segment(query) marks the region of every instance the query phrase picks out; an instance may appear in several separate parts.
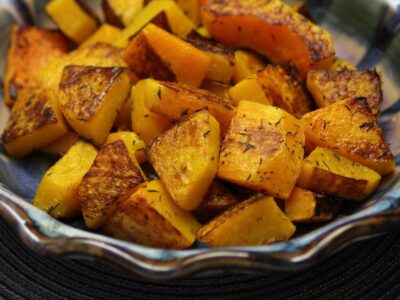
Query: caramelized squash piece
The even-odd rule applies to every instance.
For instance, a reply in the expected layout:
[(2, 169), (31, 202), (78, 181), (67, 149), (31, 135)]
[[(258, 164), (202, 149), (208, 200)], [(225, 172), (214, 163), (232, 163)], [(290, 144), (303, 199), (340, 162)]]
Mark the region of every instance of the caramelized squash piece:
[(46, 5), (45, 9), (47, 13), (65, 35), (78, 44), (82, 42), (92, 34), (97, 29), (97, 20), (84, 3), (76, 0), (53, 0)]
[(29, 154), (33, 151), (41, 148), (57, 140), (67, 133), (68, 129), (63, 116), (60, 110), (56, 95), (51, 91), (40, 89), (25, 89), (19, 92), (18, 97), (11, 111), (10, 117), (2, 134), (1, 139), (6, 151), (12, 156), (17, 158), (21, 158)]
[(376, 188), (381, 178), (379, 174), (369, 168), (354, 162), (336, 153), (324, 148), (317, 147), (304, 161), (303, 167), (297, 184), (302, 188), (309, 189), (316, 192), (338, 197), (349, 200), (362, 200), (368, 197)]
[(336, 57), (333, 63), (330, 68), (331, 71), (335, 71), (352, 70), (357, 70), (356, 66), (353, 65), (353, 64), (346, 60), (341, 58)]
[(106, 140), (105, 145), (112, 143), (118, 140), (122, 140), (124, 142), (132, 161), (137, 161), (138, 163), (142, 163), (146, 161), (146, 146), (143, 140), (134, 132), (120, 131), (121, 132), (110, 133)]
[(221, 149), (218, 170), (218, 177), (223, 179), (254, 190), (265, 190), (268, 194), (283, 199), (288, 198), (300, 174), (304, 153), (304, 134), (299, 121), (283, 110), (275, 107), (247, 101), (241, 101), (238, 106), (236, 114), (233, 118), (227, 134), (224, 139)]
[(147, 86), (146, 81), (142, 80), (137, 83), (137, 85), (132, 88), (131, 94), (132, 116), (132, 127), (133, 131), (139, 135), (139, 136), (147, 145), (150, 141), (159, 136), (167, 130), (172, 127), (172, 121), (167, 117), (150, 111), (147, 107), (145, 102), (147, 97)]
[(239, 201), (231, 191), (220, 181), (214, 180), (211, 184), (203, 199), (200, 204), (193, 212), (194, 216), (200, 221), (204, 224), (217, 216), (239, 202)]
[(114, 45), (116, 44), (115, 42), (119, 35), (121, 31), (120, 29), (111, 25), (107, 24), (103, 24), (102, 26), (83, 42), (80, 46), (80, 48), (86, 47), (90, 45), (93, 45), (97, 43), (102, 42)]
[(389, 146), (385, 141), (381, 130), (376, 122), (376, 119), (364, 99), (352, 99), (354, 100), (341, 101), (326, 107), (318, 109), (303, 116), (302, 121), (306, 137), (306, 149), (309, 151), (318, 146), (329, 149), (353, 161), (369, 167), (382, 175), (390, 174), (394, 170), (395, 162), (394, 158)]
[(285, 209), (285, 213), (290, 220), (295, 223), (305, 223), (326, 222), (335, 218), (341, 203), (342, 202), (338, 200), (325, 195), (317, 194), (307, 190), (295, 186), (289, 198), (285, 200), (284, 205)]
[(80, 201), (85, 222), (88, 228), (94, 229), (98, 228), (114, 213), (121, 201), (128, 197), (143, 180), (141, 173), (135, 166), (131, 160), (127, 149), (123, 141), (119, 140), (115, 142), (104, 146), (99, 151), (92, 165), (83, 178), (77, 189), (77, 194)]
[(262, 245), (280, 241), (288, 240), (293, 234), (296, 228), (280, 209), (273, 198), (261, 194), (237, 204), (201, 228), (197, 235), (198, 240), (213, 247)]
[(11, 106), (16, 100), (19, 91), (25, 88), (32, 88), (37, 85), (36, 76), (39, 70), (51, 60), (62, 56), (68, 52), (69, 44), (65, 37), (60, 32), (32, 27), (27, 27), (13, 26), (11, 33), (11, 41), (7, 58), (7, 66), (4, 77), (4, 91), (5, 103)]
[(186, 120), (181, 122), (154, 140), (148, 147), (148, 157), (150, 162), (153, 166), (167, 190), (176, 203), (185, 210), (191, 211), (197, 208), (208, 188), (215, 176), (217, 170), (220, 141), (220, 132), (219, 125), (215, 118), (206, 111), (203, 110), (192, 115)]
[(102, 6), (106, 21), (111, 24), (122, 28), (131, 24), (143, 8), (145, 0), (102, 0)]
[(195, 86), (200, 86), (208, 71), (211, 61), (210, 57), (190, 44), (171, 34), (152, 24), (149, 24), (134, 38), (124, 52), (124, 58), (126, 62), (137, 74), (141, 78), (151, 77), (162, 80), (176, 81)]
[(81, 135), (99, 145), (103, 143), (111, 129), (120, 107), (129, 94), (130, 86), (129, 78), (122, 68), (106, 68), (83, 66), (67, 66), (64, 70), (60, 85), (60, 102), (62, 106), (62, 110), (67, 120), (74, 129)]
[(86, 172), (88, 171), (97, 154), (97, 150), (91, 145), (85, 142), (79, 141), (73, 145), (63, 157), (45, 173), (37, 190), (33, 201), (33, 205), (47, 212), (51, 215), (58, 218), (69, 218), (78, 216), (82, 214), (80, 202), (77, 196), (77, 188)]
[(120, 205), (116, 211), (104, 225), (103, 228), (107, 234), (117, 238), (152, 247), (178, 249), (186, 248), (192, 245), (196, 238), (196, 233), (201, 226), (191, 214), (183, 210), (177, 206), (159, 180), (155, 180), (141, 185), (136, 192)]
[(76, 132), (70, 131), (63, 136), (52, 143), (48, 145), (41, 149), (41, 152), (53, 157), (61, 157), (66, 154), (69, 150), (75, 143), (79, 141), (79, 136)]
[(234, 70), (233, 79), (234, 83), (238, 83), (243, 80), (244, 80), (260, 71), (264, 69), (266, 65), (260, 57), (256, 54), (248, 50), (236, 50), (234, 53)]
[(225, 83), (229, 83), (233, 75), (234, 69), (234, 59), (233, 52), (229, 49), (220, 44), (204, 38), (196, 34), (191, 34), (186, 40), (195, 47), (200, 50), (204, 52), (209, 56), (211, 60), (206, 77), (207, 79), (211, 80)]
[(231, 103), (231, 98), (229, 94), (229, 90), (233, 87), (229, 84), (223, 83), (216, 81), (205, 80), (201, 86), (200, 88), (204, 90), (206, 90), (218, 96), (228, 103)]
[(162, 81), (158, 81), (151, 79), (146, 79), (145, 81), (146, 90), (145, 103), (149, 110), (166, 116), (172, 119), (176, 120), (203, 109), (207, 109), (218, 121), (223, 132), (226, 131), (235, 112), (233, 107), (223, 99), (209, 92), (186, 85), (177, 83)]
[(144, 27), (150, 23), (154, 23), (155, 25), (159, 26), (177, 36), (184, 39), (191, 32), (195, 30), (195, 26), (191, 20), (184, 14), (174, 1), (170, 0), (153, 0), (137, 15), (132, 23), (123, 30), (121, 36), (117, 42), (120, 47), (124, 48), (128, 46), (130, 40), (140, 32)]
[(351, 100), (355, 98), (365, 98), (374, 115), (378, 117), (380, 110), (380, 106), (383, 100), (380, 76), (374, 71), (368, 71), (346, 70), (339, 71), (323, 70), (313, 70), (309, 72), (307, 79), (307, 86), (313, 97), (319, 107), (324, 107), (336, 102), (344, 100)]
[(260, 103), (266, 105), (274, 105), (273, 99), (270, 95), (265, 93), (256, 75), (253, 75), (239, 82), (229, 90), (229, 94), (231, 98), (232, 103), (236, 106), (238, 105), (240, 101), (245, 100)]
[(335, 57), (335, 49), (329, 33), (313, 23), (287, 5), (278, 0), (263, 1), (245, 0), (209, 0), (201, 9), (204, 24), (217, 41), (228, 46), (241, 46), (250, 48), (264, 55), (277, 64), (291, 64), (297, 69), (302, 78), (306, 78), (309, 69), (318, 69), (329, 68)]
[(268, 65), (264, 70), (257, 73), (257, 78), (266, 95), (273, 100), (274, 105), (283, 109), (293, 115), (299, 118), (304, 114), (312, 110), (312, 103), (307, 94), (306, 91), (301, 82), (297, 77), (291, 74), (281, 66)]

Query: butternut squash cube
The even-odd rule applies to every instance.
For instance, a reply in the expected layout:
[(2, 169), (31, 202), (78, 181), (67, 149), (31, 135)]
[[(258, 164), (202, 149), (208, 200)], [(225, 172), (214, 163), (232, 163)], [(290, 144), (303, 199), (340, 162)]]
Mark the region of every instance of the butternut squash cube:
[(111, 24), (122, 28), (131, 24), (143, 8), (145, 0), (102, 0), (102, 6), (106, 21)]
[(318, 69), (329, 68), (335, 57), (335, 49), (329, 33), (313, 23), (284, 3), (279, 0), (262, 1), (244, 0), (209, 0), (201, 9), (204, 24), (217, 41), (227, 46), (246, 47), (254, 50), (264, 55), (277, 64), (283, 64), (290, 63), (297, 69), (302, 78), (306, 78), (309, 69)]
[(142, 163), (146, 161), (146, 146), (143, 140), (134, 132), (120, 131), (121, 132), (110, 133), (107, 138), (105, 143), (106, 145), (114, 142), (118, 140), (122, 140), (127, 148), (132, 161), (137, 160), (138, 163)]
[(114, 237), (152, 247), (179, 249), (186, 248), (192, 245), (196, 238), (196, 233), (201, 226), (191, 214), (183, 210), (177, 206), (159, 180), (155, 180), (144, 184), (139, 187), (137, 191), (121, 204), (117, 210), (103, 226), (106, 233)]
[(132, 127), (133, 131), (139, 135), (139, 137), (145, 142), (146, 146), (150, 141), (159, 136), (167, 130), (172, 127), (172, 123), (171, 119), (165, 116), (152, 112), (147, 108), (145, 103), (147, 95), (146, 91), (147, 87), (146, 81), (139, 81), (136, 86), (133, 87), (131, 93), (132, 117)]
[(299, 118), (304, 114), (312, 110), (312, 104), (301, 81), (295, 76), (291, 74), (281, 66), (268, 65), (264, 70), (257, 73), (257, 78), (266, 95), (273, 100), (274, 105), (283, 109), (293, 115)]
[(79, 141), (79, 136), (76, 132), (70, 131), (63, 136), (52, 143), (48, 145), (41, 149), (41, 152), (53, 157), (61, 157), (66, 154), (69, 150), (75, 143)]
[(103, 143), (111, 129), (115, 119), (122, 104), (129, 94), (130, 86), (130, 80), (124, 69), (116, 67), (112, 68), (107, 68), (84, 66), (67, 66), (64, 70), (60, 85), (60, 102), (62, 106), (62, 110), (67, 120), (74, 129), (81, 135), (99, 145)]
[(307, 223), (324, 222), (332, 220), (336, 215), (340, 206), (341, 201), (325, 195), (317, 194), (307, 190), (295, 186), (289, 198), (285, 200), (284, 205), (285, 209), (285, 213), (290, 220), (295, 223)]
[(297, 183), (300, 187), (311, 190), (318, 193), (322, 193), (349, 200), (363, 200), (373, 193), (379, 183), (381, 176), (376, 172), (367, 167), (352, 161), (327, 149), (317, 147), (304, 161), (303, 167), (299, 179)]
[(233, 79), (234, 83), (238, 83), (243, 80), (251, 76), (264, 69), (266, 65), (262, 59), (255, 53), (248, 50), (236, 50), (234, 53), (234, 70)]
[(89, 8), (85, 6), (83, 2), (72, 0), (53, 0), (46, 5), (45, 9), (47, 13), (65, 35), (78, 44), (82, 42), (92, 34), (97, 29), (97, 21), (93, 14), (90, 12)]
[(119, 140), (115, 142), (104, 146), (99, 151), (92, 165), (85, 175), (77, 189), (77, 194), (80, 201), (85, 222), (87, 226), (92, 229), (97, 229), (114, 213), (121, 201), (128, 197), (143, 180), (142, 175), (131, 160), (127, 149), (123, 141)]
[(200, 11), (200, 6), (197, 0), (175, 0), (175, 1), (180, 8), (185, 14), (193, 23), (196, 27), (200, 26), (201, 22), (202, 23)]
[(223, 99), (209, 92), (183, 84), (163, 81), (158, 81), (151, 79), (144, 80), (146, 87), (146, 92), (145, 103), (149, 110), (166, 116), (174, 120), (178, 120), (201, 109), (207, 109), (218, 121), (223, 132), (226, 131), (235, 112), (234, 108)]
[(238, 106), (236, 114), (233, 118), (231, 124), (222, 144), (218, 169), (218, 177), (223, 179), (254, 190), (265, 191), (272, 196), (284, 199), (288, 198), (300, 174), (304, 153), (304, 134), (299, 121), (283, 110), (275, 107), (247, 101), (241, 101)]
[(80, 48), (86, 47), (97, 43), (102, 42), (114, 45), (116, 44), (115, 42), (117, 39), (121, 31), (120, 29), (111, 25), (107, 24), (104, 24), (97, 30), (80, 45)]
[(60, 138), (68, 132), (67, 126), (61, 113), (57, 99), (54, 93), (48, 90), (38, 89), (24, 89), (19, 92), (18, 97), (11, 111), (10, 117), (2, 134), (1, 139), (7, 152), (12, 156), (17, 158), (21, 158), (29, 154), (35, 150), (43, 147), (55, 141)]
[(117, 42), (120, 47), (124, 48), (128, 46), (130, 40), (140, 32), (144, 27), (150, 23), (154, 23), (159, 26), (177, 36), (184, 39), (191, 32), (195, 30), (195, 26), (191, 20), (184, 14), (174, 1), (170, 0), (153, 0), (141, 10), (132, 23), (123, 30), (119, 40)]
[(296, 228), (289, 219), (280, 209), (272, 197), (266, 196), (261, 194), (237, 204), (202, 227), (198, 232), (197, 236), (198, 240), (213, 247), (238, 246), (253, 246), (288, 240), (293, 234)]
[(330, 68), (331, 71), (335, 71), (352, 70), (357, 70), (356, 66), (353, 65), (353, 64), (346, 60), (338, 57), (336, 57), (333, 63)]
[(47, 64), (51, 60), (61, 57), (67, 53), (69, 49), (69, 44), (66, 38), (60, 32), (43, 29), (35, 27), (22, 27), (15, 25), (12, 29), (11, 34), (10, 45), (7, 57), (7, 66), (4, 77), (4, 95), (5, 103), (11, 106), (16, 100), (19, 91), (25, 88), (32, 88), (37, 85), (36, 76), (41, 68)]
[(351, 99), (353, 100), (341, 101), (319, 109), (304, 115), (302, 119), (303, 126), (306, 138), (306, 148), (308, 152), (318, 146), (329, 149), (353, 161), (369, 167), (382, 175), (390, 174), (394, 170), (395, 162), (394, 158), (389, 146), (385, 141), (381, 130), (376, 122), (376, 118), (371, 111), (365, 99)]
[(309, 72), (307, 79), (307, 87), (319, 107), (324, 107), (336, 102), (344, 100), (351, 100), (355, 98), (365, 98), (374, 115), (378, 117), (380, 110), (380, 106), (383, 100), (380, 76), (374, 71), (368, 71), (346, 70), (339, 71), (323, 70), (313, 70)]
[(83, 177), (89, 169), (97, 154), (97, 150), (91, 145), (85, 142), (79, 141), (72, 146), (67, 153), (50, 168), (44, 175), (33, 200), (33, 205), (47, 212), (51, 215), (58, 218), (69, 218), (78, 216), (82, 214), (80, 202), (77, 196), (77, 187), (81, 182)]
[(197, 208), (208, 188), (215, 176), (217, 170), (220, 141), (220, 132), (219, 125), (215, 118), (206, 111), (203, 110), (194, 114), (187, 119), (178, 124), (154, 140), (148, 147), (148, 156), (150, 161), (164, 185), (176, 203), (185, 210), (191, 211)]
[(263, 88), (259, 82), (256, 75), (253, 75), (239, 82), (229, 90), (229, 94), (231, 98), (232, 103), (237, 107), (241, 100), (245, 100), (260, 103), (266, 105), (273, 105), (273, 101), (272, 97), (264, 92)]
[(148, 24), (130, 43), (124, 53), (124, 58), (126, 62), (136, 73), (141, 78), (151, 77), (156, 79), (174, 81), (180, 82), (195, 86), (200, 86), (208, 71), (210, 65), (211, 59), (207, 54), (199, 50), (190, 44), (171, 34), (152, 24)]

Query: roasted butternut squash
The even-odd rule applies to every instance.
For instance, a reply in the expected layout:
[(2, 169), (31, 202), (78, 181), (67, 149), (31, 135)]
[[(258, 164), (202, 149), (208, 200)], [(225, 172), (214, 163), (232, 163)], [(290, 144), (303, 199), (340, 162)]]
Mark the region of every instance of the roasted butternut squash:
[(266, 196), (261, 194), (237, 204), (202, 227), (197, 234), (197, 238), (202, 242), (214, 247), (236, 246), (257, 245), (262, 245), (280, 241), (288, 240), (293, 234), (296, 228), (280, 209), (272, 197)]
[(383, 96), (381, 86), (381, 81), (379, 75), (374, 71), (366, 71), (348, 70), (346, 69), (341, 71), (321, 70), (313, 70), (309, 72), (307, 79), (307, 86), (313, 97), (319, 107), (324, 107), (336, 102), (344, 100), (351, 100), (355, 98), (365, 98), (374, 115), (378, 116), (380, 112), (380, 106), (383, 100)]
[(152, 247), (177, 249), (186, 248), (192, 245), (196, 238), (196, 233), (201, 226), (191, 214), (183, 210), (177, 206), (159, 180), (155, 180), (141, 185), (136, 192), (120, 205), (116, 211), (104, 225), (103, 227), (106, 233), (120, 239), (126, 240), (148, 246)]
[(331, 71), (335, 71), (352, 70), (357, 70), (356, 66), (355, 66), (348, 61), (344, 59), (337, 57), (336, 57), (333, 63), (330, 68)]
[(349, 200), (362, 200), (368, 197), (376, 188), (381, 178), (378, 173), (360, 164), (354, 162), (336, 153), (324, 148), (317, 147), (304, 161), (301, 173), (297, 183), (300, 187), (311, 190), (316, 192), (338, 197)]
[(243, 100), (260, 103), (266, 105), (274, 105), (273, 99), (270, 95), (265, 93), (263, 88), (258, 80), (256, 75), (253, 75), (239, 82), (229, 90), (229, 94), (233, 105), (238, 106), (239, 102)]
[(78, 216), (82, 214), (80, 202), (77, 196), (77, 188), (86, 172), (88, 171), (97, 154), (97, 150), (91, 145), (85, 142), (79, 141), (73, 145), (63, 157), (44, 174), (33, 201), (33, 205), (47, 212), (51, 215), (58, 218), (69, 218)]
[(204, 24), (216, 40), (225, 45), (248, 47), (266, 56), (275, 63), (280, 64), (290, 63), (297, 69), (302, 78), (306, 78), (309, 69), (320, 69), (329, 68), (335, 57), (335, 49), (329, 33), (313, 23), (281, 1), (277, 0), (265, 1), (243, 0), (209, 0), (201, 9)]
[(38, 85), (37, 83), (36, 76), (41, 68), (54, 59), (64, 56), (69, 51), (69, 44), (66, 38), (60, 32), (32, 27), (22, 27), (15, 25), (12, 29), (11, 34), (10, 45), (7, 57), (7, 66), (4, 77), (4, 93), (5, 103), (11, 106), (16, 101), (19, 91), (25, 88), (32, 88)]
[(230, 103), (231, 103), (231, 98), (229, 94), (229, 90), (233, 87), (229, 84), (223, 83), (215, 81), (205, 80), (201, 86), (200, 88), (204, 90), (206, 90), (216, 95), (225, 100), (225, 102)]
[(306, 148), (309, 152), (317, 146), (323, 147), (331, 150), (353, 161), (369, 167), (382, 175), (390, 174), (394, 170), (395, 162), (393, 155), (388, 144), (386, 143), (381, 130), (376, 122), (376, 118), (371, 111), (365, 99), (351, 99), (353, 100), (341, 101), (306, 114), (302, 117), (302, 122), (306, 138)]
[(249, 77), (255, 75), (259, 71), (263, 70), (266, 65), (262, 59), (257, 54), (252, 52), (249, 50), (236, 50), (234, 53), (234, 70), (233, 79), (234, 83), (238, 83), (243, 80)]
[(80, 48), (86, 47), (97, 43), (102, 42), (114, 45), (116, 44), (115, 42), (117, 39), (121, 31), (120, 29), (111, 25), (107, 24), (104, 24), (97, 30), (80, 45)]
[(143, 140), (141, 140), (139, 136), (134, 132), (120, 131), (121, 132), (110, 133), (106, 140), (105, 145), (112, 143), (118, 140), (122, 140), (124, 142), (132, 161), (137, 160), (138, 163), (142, 163), (146, 161), (146, 146)]
[(114, 212), (122, 201), (135, 191), (136, 187), (143, 182), (143, 178), (140, 172), (131, 160), (127, 149), (123, 141), (119, 140), (115, 142), (104, 146), (99, 151), (92, 165), (83, 178), (77, 189), (78, 198), (81, 204), (83, 214), (85, 222), (88, 228), (95, 229), (100, 227)]
[(214, 178), (217, 170), (220, 141), (220, 130), (219, 125), (215, 118), (205, 110), (192, 114), (187, 120), (183, 121), (176, 125), (159, 137), (152, 141), (148, 148), (148, 157), (150, 162), (153, 166), (167, 190), (176, 203), (185, 210), (193, 210), (198, 207), (209, 186)]
[(201, 17), (200, 10), (200, 6), (197, 0), (175, 0), (175, 1), (180, 8), (185, 14), (193, 23), (196, 27), (200, 26), (202, 22)]
[(53, 0), (46, 5), (45, 9), (47, 13), (65, 35), (78, 44), (82, 42), (92, 34), (97, 29), (97, 20), (83, 2), (75, 0)]
[(106, 21), (111, 24), (122, 28), (131, 24), (143, 8), (145, 0), (102, 0), (102, 6), (103, 10)]
[(236, 114), (233, 118), (231, 124), (222, 144), (218, 169), (218, 177), (223, 179), (254, 190), (264, 191), (273, 196), (284, 199), (288, 198), (300, 174), (304, 153), (304, 134), (299, 121), (280, 108), (247, 101), (241, 101), (238, 106)]
[(76, 132), (72, 131), (70, 131), (63, 136), (52, 143), (48, 145), (41, 149), (41, 152), (53, 157), (61, 157), (66, 154), (71, 147), (77, 142), (79, 141), (79, 136)]
[(55, 141), (65, 135), (69, 131), (60, 110), (56, 95), (51, 90), (35, 89), (25, 89), (18, 92), (18, 97), (11, 111), (10, 117), (2, 134), (1, 139), (6, 151), (12, 156), (17, 158), (21, 158), (29, 154), (33, 151), (41, 148)]
[(67, 66), (64, 70), (60, 84), (60, 98), (61, 108), (67, 120), (74, 129), (81, 135), (99, 145), (103, 143), (111, 129), (118, 112), (122, 104), (129, 94), (130, 86), (130, 81), (128, 76), (122, 68), (106, 68), (83, 66)]

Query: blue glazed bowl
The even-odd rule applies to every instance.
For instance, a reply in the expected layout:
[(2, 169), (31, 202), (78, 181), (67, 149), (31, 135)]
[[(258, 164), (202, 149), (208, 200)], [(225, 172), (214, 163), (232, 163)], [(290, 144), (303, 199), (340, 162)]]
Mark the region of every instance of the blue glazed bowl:
[[(76, 258), (101, 258), (126, 268), (147, 279), (170, 279), (200, 272), (206, 274), (230, 270), (238, 271), (265, 272), (275, 270), (286, 271), (302, 269), (314, 265), (353, 242), (383, 233), (400, 226), (400, 34), (400, 5), (398, 0), (377, 1), (349, 0), (308, 0), (314, 20), (332, 33), (339, 56), (349, 60), (363, 69), (375, 68), (383, 74), (384, 100), (380, 124), (396, 158), (396, 172), (381, 183), (378, 191), (368, 200), (362, 203), (347, 204), (335, 221), (317, 226), (307, 226), (290, 241), (255, 247), (209, 248), (199, 247), (187, 250), (165, 250), (150, 248), (110, 238), (95, 232), (88, 232), (81, 219), (63, 223), (32, 206), (31, 201), (42, 176), (47, 169), (53, 162), (37, 153), (23, 160), (15, 160), (7, 156), (0, 144), (0, 214), (12, 227), (23, 242), (35, 251), (46, 255), (69, 256)], [(51, 28), (51, 23), (43, 12), (43, 8), (47, 1), (20, 1), (0, 0), (0, 80), (4, 73), (5, 63), (11, 26), (16, 23), (25, 24), (36, 24)], [(0, 98), (0, 132), (3, 129), (8, 115), (8, 109)], [(88, 1), (91, 5), (99, 7), (99, 1)]]

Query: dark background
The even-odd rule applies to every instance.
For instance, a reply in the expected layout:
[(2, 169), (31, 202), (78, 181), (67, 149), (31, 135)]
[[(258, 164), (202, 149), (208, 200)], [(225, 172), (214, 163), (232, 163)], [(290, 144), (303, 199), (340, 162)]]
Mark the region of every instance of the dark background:
[(0, 299), (159, 299), (217, 299), (221, 298), (232, 299), (250, 298), (255, 299), (263, 298), (276, 299), (400, 299), (400, 231), (390, 233), (384, 236), (351, 245), (317, 267), (297, 273), (273, 273), (261, 276), (227, 274), (223, 276), (202, 278), (189, 278), (182, 280), (158, 283), (144, 281), (123, 270), (98, 262), (42, 257), (27, 249), (16, 237), (4, 221), (0, 219)]

